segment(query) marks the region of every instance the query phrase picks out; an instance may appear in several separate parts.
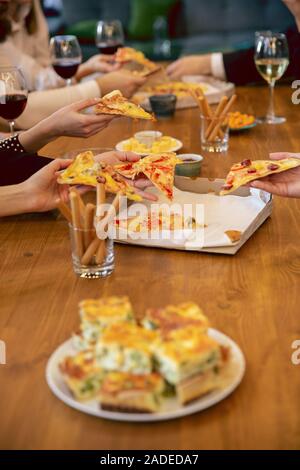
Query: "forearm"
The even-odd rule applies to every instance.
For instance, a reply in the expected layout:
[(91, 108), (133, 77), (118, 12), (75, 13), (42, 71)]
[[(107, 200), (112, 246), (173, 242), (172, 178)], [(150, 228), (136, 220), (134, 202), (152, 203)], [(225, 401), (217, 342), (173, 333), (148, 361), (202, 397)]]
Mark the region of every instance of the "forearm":
[(2, 187), (0, 187), (0, 217), (17, 214), (28, 212), (32, 211), (30, 197), (26, 192), (24, 184), (20, 182), (20, 184)]
[(22, 132), (19, 135), (19, 140), (21, 144), (27, 152), (34, 153), (53, 140), (58, 137), (58, 134), (49, 121), (49, 119), (45, 119), (37, 124), (32, 128)]

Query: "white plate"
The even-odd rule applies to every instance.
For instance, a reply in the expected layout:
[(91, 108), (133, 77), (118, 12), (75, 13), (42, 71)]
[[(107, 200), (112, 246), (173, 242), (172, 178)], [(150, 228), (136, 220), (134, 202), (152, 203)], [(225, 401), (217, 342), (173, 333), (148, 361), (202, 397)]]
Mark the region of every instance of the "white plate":
[(180, 405), (175, 398), (165, 400), (160, 412), (151, 414), (143, 413), (125, 413), (102, 410), (97, 400), (93, 400), (86, 402), (80, 402), (74, 399), (64, 382), (58, 366), (63, 357), (74, 354), (74, 350), (71, 338), (58, 347), (51, 356), (47, 364), (46, 371), (46, 378), (48, 385), (55, 396), (69, 406), (87, 414), (111, 420), (134, 422), (148, 422), (168, 420), (190, 415), (208, 408), (223, 400), (235, 390), (242, 380), (245, 370), (245, 359), (243, 353), (235, 342), (227, 336), (215, 329), (209, 329), (209, 335), (221, 344), (230, 347), (230, 357), (228, 366), (226, 368), (226, 374), (223, 388), (212, 392), (185, 406)]
[[(183, 144), (180, 140), (176, 139), (175, 139), (174, 146), (169, 149), (168, 152), (164, 152), (162, 153), (175, 152), (182, 148)], [(124, 151), (123, 146), (124, 145), (129, 142), (130, 139), (126, 139), (126, 140), (121, 141), (115, 146), (116, 150), (120, 151)], [(158, 154), (147, 152), (149, 153), (145, 153), (135, 152), (137, 154), (141, 156), (154, 155), (159, 155), (159, 152)]]

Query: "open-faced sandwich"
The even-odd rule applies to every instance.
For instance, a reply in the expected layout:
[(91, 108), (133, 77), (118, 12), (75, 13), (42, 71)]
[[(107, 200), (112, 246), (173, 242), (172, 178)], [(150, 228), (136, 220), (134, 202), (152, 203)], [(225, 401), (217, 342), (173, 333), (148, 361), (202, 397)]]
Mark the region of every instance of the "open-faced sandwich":
[(106, 328), (111, 325), (117, 323), (134, 323), (136, 322), (131, 304), (127, 296), (120, 297), (114, 296), (97, 299), (88, 299), (84, 300), (79, 303), (79, 313), (81, 321), (80, 326), (80, 334), (74, 336), (74, 343), (78, 349), (83, 349), (93, 347)]
[(63, 376), (65, 382), (73, 396), (80, 401), (92, 399), (98, 395), (104, 375), (104, 372), (96, 363), (94, 352), (88, 349), (80, 352), (73, 356), (67, 356), (60, 364), (60, 370)]
[(158, 412), (170, 393), (177, 399), (180, 405), (184, 405), (215, 389), (222, 387), (224, 373), (230, 350), (221, 345), (209, 335), (207, 319), (197, 304), (189, 302), (158, 309), (148, 309), (140, 325), (136, 322), (131, 305), (127, 297), (112, 297), (105, 299), (88, 299), (80, 303), (81, 332), (87, 340), (86, 349), (72, 356), (65, 357), (59, 365), (64, 381), (75, 398), (79, 400), (90, 400), (96, 398), (103, 409), (125, 412), (147, 413)]

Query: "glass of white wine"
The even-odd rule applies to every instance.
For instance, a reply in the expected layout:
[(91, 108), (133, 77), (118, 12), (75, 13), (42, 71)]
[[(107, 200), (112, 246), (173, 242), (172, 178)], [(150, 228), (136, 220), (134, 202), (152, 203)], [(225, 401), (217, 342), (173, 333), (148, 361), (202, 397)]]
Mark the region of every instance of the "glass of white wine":
[(268, 111), (266, 117), (258, 118), (257, 123), (277, 124), (285, 122), (287, 118), (275, 116), (274, 107), (274, 89), (276, 81), (280, 79), (284, 75), (289, 63), (289, 52), (287, 40), (285, 35), (281, 33), (274, 33), (270, 31), (260, 32), (256, 33), (255, 56), (255, 64), (258, 71), (267, 82), (269, 84), (270, 92), (270, 101)]

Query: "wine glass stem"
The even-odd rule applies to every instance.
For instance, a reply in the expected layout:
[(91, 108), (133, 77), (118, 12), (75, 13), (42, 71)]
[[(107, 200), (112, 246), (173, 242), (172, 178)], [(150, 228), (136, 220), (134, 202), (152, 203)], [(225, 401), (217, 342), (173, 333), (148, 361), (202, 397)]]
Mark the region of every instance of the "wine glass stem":
[(274, 92), (275, 82), (271, 82), (269, 85), (270, 93), (269, 106), (267, 114), (267, 118), (271, 120), (273, 120), (275, 116), (274, 109)]
[(12, 138), (15, 134), (15, 128), (14, 130), (15, 122), (13, 121), (9, 121), (10, 130)]
[(72, 84), (72, 78), (68, 78), (67, 80), (66, 78), (66, 86), (71, 86)]

